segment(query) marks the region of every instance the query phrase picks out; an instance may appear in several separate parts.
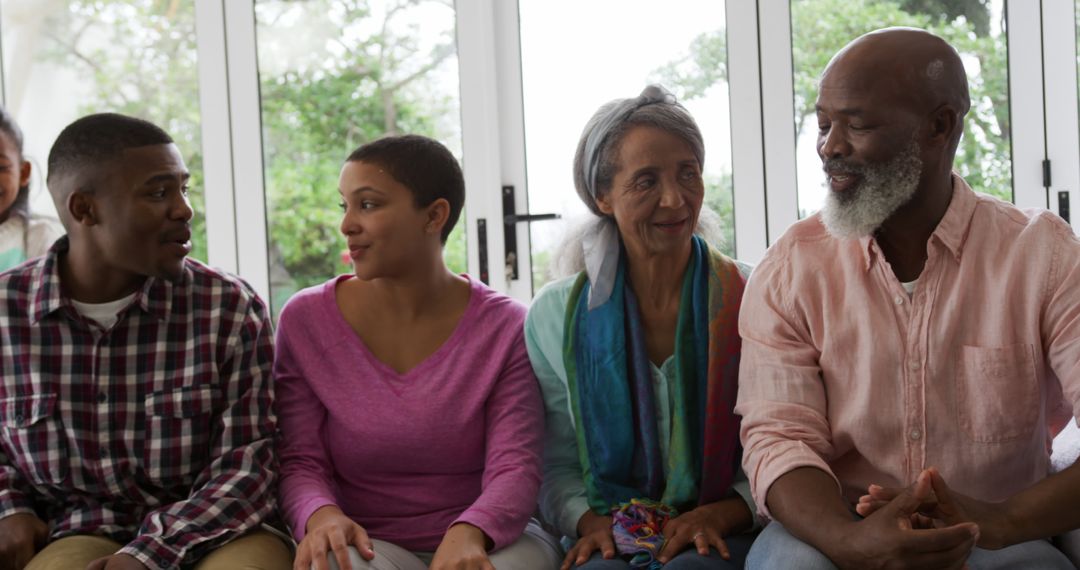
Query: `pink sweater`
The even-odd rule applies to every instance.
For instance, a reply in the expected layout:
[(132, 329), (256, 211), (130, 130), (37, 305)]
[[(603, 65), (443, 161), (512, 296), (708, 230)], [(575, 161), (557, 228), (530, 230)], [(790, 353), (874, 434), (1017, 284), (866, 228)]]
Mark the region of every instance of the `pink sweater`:
[(300, 292), (290, 300), (280, 315), (274, 371), (280, 430), (281, 506), (298, 540), (303, 538), (306, 521), (319, 506), (336, 505), (374, 537), (416, 551), (434, 551), (451, 523), (465, 522), (481, 528), (500, 548), (517, 540), (535, 509), (539, 484), (543, 428), (543, 405), (523, 341), (524, 306), (472, 280), (470, 301), (455, 331), (437, 351), (403, 376), (375, 358), (345, 321), (335, 302), (335, 284), (352, 276), (343, 276)]

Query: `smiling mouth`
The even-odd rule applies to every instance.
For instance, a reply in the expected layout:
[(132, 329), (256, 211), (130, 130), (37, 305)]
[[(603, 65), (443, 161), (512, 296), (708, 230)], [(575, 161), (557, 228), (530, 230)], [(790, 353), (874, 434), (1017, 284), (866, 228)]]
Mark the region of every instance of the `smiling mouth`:
[(688, 219), (684, 218), (684, 219), (675, 221), (665, 222), (657, 222), (653, 225), (662, 231), (669, 233), (676, 233), (682, 230), (682, 229), (687, 223)]
[(370, 245), (361, 246), (357, 245), (349, 245), (349, 255), (354, 261), (364, 256), (366, 252), (370, 247)]
[(858, 184), (861, 178), (859, 175), (851, 172), (836, 172), (830, 173), (826, 172), (828, 183), (831, 190), (837, 192), (845, 192), (850, 190)]

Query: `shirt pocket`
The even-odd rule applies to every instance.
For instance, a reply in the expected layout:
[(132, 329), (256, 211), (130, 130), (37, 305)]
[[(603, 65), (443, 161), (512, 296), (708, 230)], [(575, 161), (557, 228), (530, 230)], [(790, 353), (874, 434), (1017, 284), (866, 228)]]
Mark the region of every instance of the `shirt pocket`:
[(962, 346), (956, 379), (958, 420), (962, 429), (972, 441), (982, 443), (1001, 443), (1031, 436), (1034, 430), (1039, 416), (1039, 389), (1035, 371), (1034, 348), (1032, 344), (1018, 344), (1002, 347), (986, 347)]
[(216, 399), (216, 389), (203, 386), (155, 392), (146, 397), (145, 406), (147, 417), (143, 459), (145, 472), (150, 480), (164, 488), (190, 484), (197, 475), (197, 471), (206, 466), (211, 436), (215, 429), (213, 412)]
[(48, 486), (63, 483), (68, 477), (70, 471), (68, 458), (66, 434), (62, 423), (56, 415), (56, 394), (38, 394), (34, 395), (7, 398), (0, 400), (0, 425), (2, 425), (4, 450), (12, 464), (35, 485)]

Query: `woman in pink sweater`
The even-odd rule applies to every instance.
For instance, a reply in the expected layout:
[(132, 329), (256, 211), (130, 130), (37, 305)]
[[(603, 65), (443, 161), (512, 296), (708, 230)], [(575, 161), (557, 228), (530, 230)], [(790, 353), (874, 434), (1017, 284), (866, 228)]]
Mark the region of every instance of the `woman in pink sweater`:
[(442, 259), (442, 247), (460, 213), (465, 196), (461, 169), (447, 149), (431, 139), (409, 135), (381, 139), (354, 150), (342, 169), (339, 188), (344, 212), (341, 229), (347, 240), (356, 275), (344, 275), (296, 294), (282, 311), (279, 323), (275, 375), (280, 428), (281, 504), (299, 544), (295, 565), (296, 570), (339, 568), (391, 570), (432, 569), (541, 569), (558, 567), (556, 547), (530, 521), (539, 488), (544, 409), (523, 341), (524, 306), (472, 279), (451, 273)]

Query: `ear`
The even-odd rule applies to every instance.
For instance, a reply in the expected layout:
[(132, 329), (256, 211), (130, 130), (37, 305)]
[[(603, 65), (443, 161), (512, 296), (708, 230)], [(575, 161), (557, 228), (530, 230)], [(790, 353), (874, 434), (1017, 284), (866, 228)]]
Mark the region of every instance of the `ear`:
[(957, 134), (957, 129), (961, 128), (961, 123), (960, 116), (955, 107), (947, 103), (940, 106), (931, 113), (928, 122), (927, 144), (933, 146), (947, 147)]
[(426, 211), (427, 219), (424, 226), (425, 232), (430, 234), (441, 235), (442, 230), (449, 218), (451, 208), (448, 201), (444, 198), (440, 198), (435, 200), (427, 206)]
[(32, 170), (32, 167), (30, 162), (23, 160), (20, 165), (19, 186), (21, 188), (27, 186), (29, 183)]
[(613, 216), (614, 212), (613, 206), (610, 199), (611, 192), (608, 192), (594, 198), (594, 202), (600, 211), (604, 214), (609, 216)]
[(99, 221), (97, 217), (97, 210), (95, 198), (93, 194), (80, 190), (76, 190), (71, 192), (66, 201), (66, 207), (69, 215), (73, 222), (87, 226), (97, 225)]

